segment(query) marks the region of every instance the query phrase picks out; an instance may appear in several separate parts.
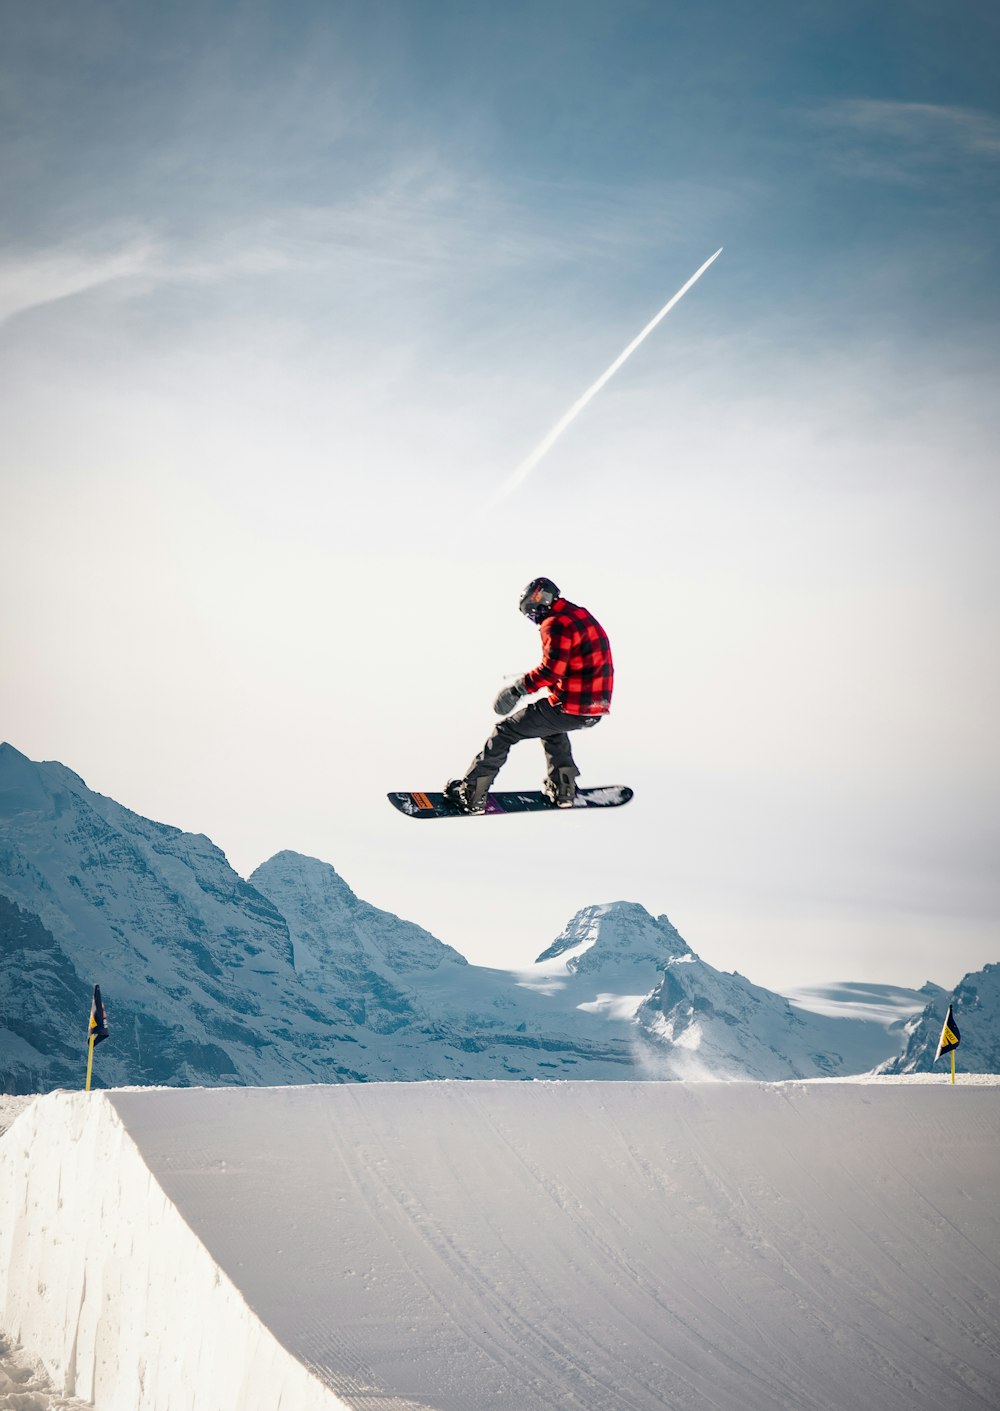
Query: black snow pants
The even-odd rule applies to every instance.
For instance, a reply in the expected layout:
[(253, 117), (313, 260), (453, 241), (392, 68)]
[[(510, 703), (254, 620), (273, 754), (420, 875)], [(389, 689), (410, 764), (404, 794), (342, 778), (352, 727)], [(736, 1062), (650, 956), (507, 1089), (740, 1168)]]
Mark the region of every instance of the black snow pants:
[(484, 780), (488, 788), (504, 764), (513, 745), (521, 740), (540, 739), (544, 749), (548, 780), (558, 782), (560, 770), (571, 770), (574, 777), (578, 776), (570, 745), (569, 732), (594, 727), (602, 717), (597, 715), (585, 716), (567, 714), (545, 699), (531, 704), (497, 724), (480, 752), (471, 763), (464, 777), (472, 787)]

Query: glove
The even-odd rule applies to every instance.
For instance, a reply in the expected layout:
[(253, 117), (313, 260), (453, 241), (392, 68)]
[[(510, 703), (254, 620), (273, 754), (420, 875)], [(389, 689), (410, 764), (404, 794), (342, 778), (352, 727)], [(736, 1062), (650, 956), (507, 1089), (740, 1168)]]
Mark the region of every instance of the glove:
[(527, 694), (522, 679), (518, 680), (502, 688), (495, 699), (494, 710), (498, 715), (507, 715), (514, 707), (520, 697)]

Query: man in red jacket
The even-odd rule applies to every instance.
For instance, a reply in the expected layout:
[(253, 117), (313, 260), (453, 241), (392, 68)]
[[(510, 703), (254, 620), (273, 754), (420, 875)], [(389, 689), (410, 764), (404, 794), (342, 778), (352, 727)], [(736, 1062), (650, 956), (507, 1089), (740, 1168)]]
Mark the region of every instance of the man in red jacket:
[[(487, 793), (516, 741), (534, 738), (542, 740), (548, 774), (543, 788), (551, 801), (559, 807), (573, 806), (578, 771), (571, 752), (569, 732), (593, 727), (609, 712), (613, 686), (613, 664), (608, 637), (589, 610), (566, 601), (550, 578), (534, 578), (520, 597), (520, 611), (539, 626), (542, 644), (542, 663), (499, 692), (493, 708), (499, 715), (510, 717), (498, 723), (462, 779), (450, 780), (444, 794), (468, 813), (484, 812)], [(547, 687), (548, 698), (531, 703), (514, 715), (509, 714), (522, 696), (533, 694)]]

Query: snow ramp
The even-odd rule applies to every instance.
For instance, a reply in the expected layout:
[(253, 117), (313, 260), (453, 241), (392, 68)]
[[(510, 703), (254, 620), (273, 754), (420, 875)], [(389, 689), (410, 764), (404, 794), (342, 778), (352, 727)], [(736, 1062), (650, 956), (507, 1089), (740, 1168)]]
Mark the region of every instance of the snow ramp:
[(1000, 1402), (1000, 1087), (894, 1083), (541, 1083), (443, 1082), (270, 1089), (140, 1090), (46, 1096), (22, 1113), (0, 1141), (0, 1327), (43, 1360), (57, 1386), (105, 1411), (664, 1411), (941, 1411), (993, 1411)]

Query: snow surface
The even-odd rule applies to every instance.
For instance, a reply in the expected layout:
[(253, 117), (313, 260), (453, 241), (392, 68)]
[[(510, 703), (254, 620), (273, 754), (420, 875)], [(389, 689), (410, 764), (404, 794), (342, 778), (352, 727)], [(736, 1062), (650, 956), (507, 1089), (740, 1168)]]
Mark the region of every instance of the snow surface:
[(56, 1093), (25, 1104), (0, 1142), (0, 1330), (40, 1356), (61, 1393), (91, 1399), (100, 1411), (295, 1411), (348, 1407), (355, 1411), (554, 1411), (853, 1411), (990, 1410), (1000, 1403), (1000, 1081), (951, 1084), (931, 1082), (693, 1083), (472, 1082)]
[(944, 994), (943, 990), (930, 984), (919, 990), (884, 984), (853, 982), (840, 982), (786, 990), (784, 995), (798, 1009), (832, 1018), (850, 1017), (883, 1024), (886, 1028), (902, 1028), (905, 1023), (923, 1010), (931, 993)]
[(91, 1405), (75, 1398), (66, 1398), (55, 1393), (47, 1376), (40, 1364), (21, 1349), (13, 1347), (0, 1335), (0, 1411), (83, 1411)]

